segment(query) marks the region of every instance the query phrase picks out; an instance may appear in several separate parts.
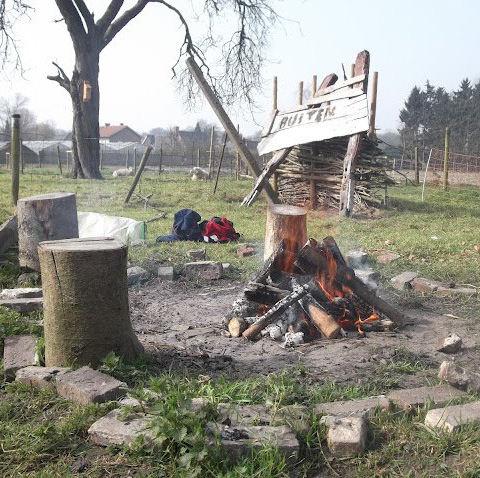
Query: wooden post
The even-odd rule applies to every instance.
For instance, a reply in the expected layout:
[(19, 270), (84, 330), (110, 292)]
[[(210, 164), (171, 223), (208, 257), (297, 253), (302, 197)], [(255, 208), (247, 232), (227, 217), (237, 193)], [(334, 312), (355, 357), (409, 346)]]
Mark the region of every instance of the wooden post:
[(197, 148), (197, 167), (200, 167), (200, 148)]
[(378, 79), (378, 72), (373, 72), (371, 96), (370, 109), (369, 125), (368, 136), (371, 140), (376, 138), (375, 126), (376, 114), (377, 97)]
[(20, 170), (21, 174), (24, 174), (24, 164), (23, 147), (23, 141), (24, 140), (20, 139)]
[(227, 140), (228, 137), (226, 131), (224, 135), (224, 136), (222, 149), (217, 170), (213, 194), (217, 193), (216, 192), (217, 187), (220, 173), (224, 156)]
[(133, 160), (134, 174), (136, 174), (137, 168), (137, 152), (136, 148), (134, 148), (133, 153)]
[(212, 126), (211, 131), (210, 140), (209, 159), (208, 178), (209, 179), (211, 179), (212, 174), (213, 170), (213, 161), (214, 155), (213, 157), (214, 139), (214, 126)]
[(125, 202), (126, 205), (129, 201), (139, 181), (148, 160), (150, 154), (153, 148), (153, 146), (152, 145), (148, 145), (144, 153), (137, 171), (135, 176), (131, 187), (128, 193), (124, 202)]
[(414, 151), (414, 162), (415, 180), (415, 184), (418, 185), (419, 183), (419, 163), (418, 150), (418, 146), (415, 146)]
[(128, 169), (129, 165), (129, 150), (127, 147), (126, 153), (125, 168)]
[(449, 185), (448, 183), (448, 179), (449, 157), (449, 144), (450, 132), (449, 127), (446, 127), (445, 132), (445, 137), (444, 158), (444, 177), (443, 184), (444, 190), (447, 190)]
[(312, 84), (312, 97), (314, 97), (316, 93), (317, 89), (317, 75), (313, 75)]
[(60, 149), (59, 145), (57, 145), (57, 156), (58, 166), (60, 173), (61, 176), (63, 176), (61, 160)]
[(164, 145), (160, 144), (159, 156), (158, 173), (159, 175), (162, 171), (163, 153), (163, 146)]
[(303, 104), (304, 85), (303, 81), (301, 81), (299, 82), (298, 99), (298, 104), (301, 105)]
[(99, 161), (99, 166), (100, 172), (103, 168), (103, 149), (100, 145), (100, 149), (99, 154), (100, 152)]
[(355, 75), (355, 64), (351, 64), (350, 75), (353, 78)]
[(38, 153), (38, 166), (41, 170), (42, 166), (42, 155), (40, 150)]
[(274, 172), (272, 178), (272, 188), (277, 194), (278, 192), (278, 173), (276, 172)]
[(12, 117), (11, 146), (11, 151), (10, 155), (11, 161), (12, 178), (11, 183), (11, 197), (12, 203), (15, 207), (18, 201), (19, 191), (19, 183), (20, 161), (20, 114), (13, 114)]
[(46, 366), (78, 366), (85, 365), (98, 366), (107, 355), (112, 352), (127, 360), (133, 359), (144, 350), (134, 333), (130, 320), (129, 312), (127, 277), (126, 271), (128, 251), (126, 246), (112, 238), (93, 238), (42, 242), (39, 246), (39, 250), (44, 298), (44, 317), (45, 361)]
[[(251, 152), (246, 148), (238, 134), (231, 120), (228, 116), (224, 109), (205, 79), (199, 67), (193, 58), (189, 57), (186, 61), (189, 70), (206, 97), (208, 101), (228, 135), (230, 140), (235, 146), (239, 152), (242, 158), (249, 166), (252, 172), (257, 178), (261, 174), (261, 170)], [(274, 203), (278, 202), (277, 196), (269, 184), (265, 184), (264, 189), (269, 203)]]
[(273, 91), (272, 106), (272, 110), (274, 111), (278, 109), (278, 83), (277, 76), (274, 76), (273, 81)]

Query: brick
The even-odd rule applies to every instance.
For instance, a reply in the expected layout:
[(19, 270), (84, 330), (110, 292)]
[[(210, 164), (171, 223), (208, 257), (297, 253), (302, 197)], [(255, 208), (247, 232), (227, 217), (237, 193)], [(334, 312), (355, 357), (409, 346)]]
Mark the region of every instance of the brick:
[(347, 263), (349, 267), (354, 268), (354, 269), (367, 263), (368, 259), (368, 255), (366, 252), (359, 250), (353, 250), (348, 252), (345, 258)]
[(455, 399), (461, 398), (465, 396), (465, 392), (459, 390), (449, 385), (436, 385), (438, 386), (427, 387), (429, 386), (409, 389), (396, 390), (388, 394), (387, 397), (390, 401), (403, 410), (409, 410), (429, 404), (439, 407), (445, 406)]
[(127, 268), (127, 282), (129, 286), (141, 283), (148, 281), (150, 277), (150, 273), (146, 270), (141, 267), (137, 266)]
[(81, 404), (100, 403), (117, 399), (125, 394), (126, 384), (110, 376), (89, 368), (91, 367), (84, 366), (79, 369), (65, 373), (57, 378), (56, 383), (57, 393), (61, 396), (65, 398)]
[(372, 415), (377, 409), (386, 410), (390, 408), (390, 402), (385, 395), (381, 395), (362, 399), (322, 403), (315, 406), (314, 411), (317, 414), (341, 417), (356, 416), (367, 417)]
[(406, 290), (414, 288), (411, 283), (418, 275), (418, 273), (411, 271), (405, 271), (391, 279), (392, 284), (395, 289), (402, 290)]
[(124, 418), (122, 409), (115, 409), (92, 424), (88, 431), (89, 438), (94, 444), (102, 446), (123, 445), (129, 445), (142, 435), (147, 442), (151, 442), (155, 436), (153, 431), (148, 428), (150, 419), (149, 417), (142, 414), (127, 414)]
[(29, 367), (22, 368), (17, 371), (15, 380), (22, 383), (25, 383), (34, 387), (42, 389), (55, 389), (55, 385), (56, 377), (70, 370), (70, 368), (56, 367), (27, 366)]
[(217, 408), (218, 414), (218, 418), (221, 423), (233, 426), (240, 425), (270, 425), (272, 420), (271, 415), (266, 406), (254, 404), (255, 405), (242, 405), (236, 404), (220, 403)]
[(157, 275), (159, 279), (164, 280), (173, 280), (174, 278), (174, 270), (173, 266), (159, 266), (158, 268)]
[(0, 300), (16, 299), (25, 298), (42, 298), (42, 288), (16, 288), (14, 289), (3, 289), (0, 293)]
[(473, 296), (477, 294), (477, 289), (466, 287), (447, 287), (442, 285), (437, 288), (435, 295), (440, 297), (461, 296), (459, 295), (468, 296)]
[(6, 381), (11, 381), (15, 379), (15, 375), (18, 370), (25, 367), (36, 365), (37, 361), (36, 353), (37, 337), (30, 335), (7, 336), (4, 341), (4, 372)]
[(353, 417), (330, 417), (325, 422), (328, 428), (327, 437), (327, 442), (330, 452), (337, 457), (351, 457), (361, 454), (365, 450), (367, 434), (367, 421), (362, 417)]
[(468, 404), (449, 406), (444, 408), (434, 409), (427, 412), (425, 419), (425, 425), (432, 428), (437, 428), (449, 432), (456, 432), (461, 426), (469, 424), (480, 424), (480, 401), (476, 401)]
[(456, 365), (450, 361), (445, 361), (440, 365), (438, 378), (446, 382), (455, 388), (469, 392), (480, 393), (480, 374), (463, 368)]
[[(299, 451), (299, 443), (294, 433), (289, 427), (285, 426), (271, 427), (273, 426), (246, 426), (240, 425), (232, 427), (223, 424), (213, 423), (207, 424), (207, 430), (210, 434), (219, 438), (221, 445), (228, 456), (237, 460), (247, 456), (252, 451), (258, 451), (267, 444), (274, 446), (288, 459), (297, 460)], [(210, 444), (216, 443), (214, 439), (211, 439)]]
[(414, 290), (421, 293), (431, 293), (436, 291), (442, 285), (440, 282), (431, 280), (424, 278), (417, 277), (410, 282)]
[(196, 262), (192, 262), (184, 264), (184, 272), (187, 278), (194, 279), (209, 280), (213, 280), (220, 279), (223, 274), (223, 268), (222, 263), (218, 262), (208, 261), (200, 261)]
[(26, 298), (10, 299), (0, 300), (0, 307), (5, 307), (14, 310), (19, 313), (29, 313), (35, 311), (39, 311), (43, 310), (43, 297), (37, 297), (35, 298)]
[(441, 339), (437, 345), (437, 351), (449, 354), (453, 354), (457, 352), (461, 349), (462, 345), (462, 340), (456, 333), (451, 333), (446, 337)]
[(187, 251), (187, 257), (192, 260), (195, 261), (205, 261), (206, 257), (206, 249), (201, 249), (199, 250), (191, 250)]

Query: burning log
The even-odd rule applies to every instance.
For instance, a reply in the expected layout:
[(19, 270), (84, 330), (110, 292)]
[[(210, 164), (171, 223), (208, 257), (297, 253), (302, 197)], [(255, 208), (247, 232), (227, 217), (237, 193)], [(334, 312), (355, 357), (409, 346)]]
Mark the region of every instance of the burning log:
[(238, 317), (234, 317), (229, 321), (228, 326), (228, 330), (232, 337), (240, 337), (244, 331), (248, 328), (248, 323), (244, 318)]
[(333, 317), (329, 314), (325, 310), (311, 295), (307, 295), (299, 301), (303, 309), (309, 317), (316, 328), (328, 339), (335, 338), (340, 334), (341, 327)]
[(244, 292), (245, 297), (249, 300), (261, 304), (271, 305), (276, 303), (288, 295), (290, 291), (278, 288), (267, 284), (263, 284), (252, 282), (250, 282), (245, 289)]

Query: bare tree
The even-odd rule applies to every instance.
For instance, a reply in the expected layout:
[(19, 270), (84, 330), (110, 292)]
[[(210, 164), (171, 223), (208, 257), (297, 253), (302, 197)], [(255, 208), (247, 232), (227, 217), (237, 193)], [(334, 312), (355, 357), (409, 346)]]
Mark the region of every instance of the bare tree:
[(9, 140), (10, 134), (10, 130), (11, 118), (14, 113), (20, 114), (21, 118), (21, 128), (23, 139), (26, 139), (33, 130), (35, 128), (36, 122), (35, 114), (28, 108), (29, 99), (21, 94), (17, 93), (10, 99), (0, 98), (0, 122), (2, 137), (0, 139)]

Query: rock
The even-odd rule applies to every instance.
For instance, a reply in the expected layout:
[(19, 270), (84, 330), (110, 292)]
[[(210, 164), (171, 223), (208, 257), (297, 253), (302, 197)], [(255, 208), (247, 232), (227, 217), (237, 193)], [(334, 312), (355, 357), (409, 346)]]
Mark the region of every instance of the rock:
[(248, 257), (252, 256), (256, 254), (256, 250), (255, 247), (247, 245), (239, 245), (237, 249), (237, 256), (241, 258)]
[[(223, 424), (213, 423), (207, 424), (207, 431), (212, 435), (219, 438), (226, 455), (237, 460), (247, 456), (252, 452), (258, 451), (267, 444), (274, 446), (284, 455), (287, 460), (296, 460), (299, 452), (299, 443), (294, 433), (289, 427), (285, 426), (271, 427), (273, 426), (246, 426), (240, 425), (232, 427)], [(209, 443), (212, 445), (216, 442), (213, 436)]]
[(38, 298), (42, 297), (42, 288), (16, 288), (14, 289), (3, 289), (0, 293), (0, 300), (14, 299), (27, 298)]
[(422, 278), (417, 277), (410, 282), (414, 290), (421, 293), (433, 293), (440, 297), (445, 297), (457, 295), (461, 295), (472, 296), (477, 294), (477, 290), (472, 288), (464, 287), (458, 287), (458, 288), (453, 285), (446, 285), (438, 281)]
[(468, 371), (465, 369), (456, 365), (450, 361), (444, 361), (440, 366), (438, 378), (454, 387), (464, 391), (478, 393), (480, 392), (480, 374), (472, 371)]
[(447, 337), (440, 340), (437, 346), (437, 351), (449, 354), (453, 354), (457, 352), (461, 349), (462, 345), (462, 339), (455, 333), (450, 333)]
[(126, 384), (110, 376), (92, 369), (89, 367), (85, 366), (76, 370), (65, 373), (57, 377), (56, 383), (57, 393), (61, 396), (65, 398), (81, 404), (100, 403), (117, 399), (125, 394)]
[(157, 275), (159, 279), (164, 280), (170, 280), (170, 281), (174, 279), (174, 270), (173, 266), (159, 266), (158, 268)]
[(140, 407), (143, 405), (142, 404), (138, 399), (128, 396), (118, 400), (118, 404), (122, 407)]
[(378, 271), (376, 271), (371, 268), (365, 269), (355, 269), (354, 272), (357, 277), (366, 285), (372, 289), (377, 289), (378, 287), (377, 281), (380, 279), (380, 275)]
[(411, 283), (418, 275), (418, 273), (411, 271), (406, 271), (392, 278), (391, 281), (395, 289), (402, 290), (412, 289), (413, 287)]
[(217, 408), (218, 414), (218, 420), (223, 424), (232, 426), (243, 425), (270, 425), (272, 421), (271, 415), (266, 406), (257, 404), (251, 405), (244, 405), (224, 403), (220, 403)]
[(40, 280), (40, 274), (37, 272), (25, 272), (27, 273), (21, 273), (17, 280), (17, 284), (21, 287), (30, 287), (31, 285), (38, 284)]
[(8, 219), (4, 223), (0, 225), (0, 254), (4, 252), (13, 247), (18, 246), (18, 234), (17, 217), (13, 216)]
[(134, 174), (134, 172), (132, 168), (130, 167), (128, 168), (124, 168), (118, 169), (113, 171), (112, 176), (115, 177), (124, 177), (133, 176)]
[(390, 401), (403, 410), (410, 410), (430, 404), (441, 407), (447, 405), (453, 400), (466, 396), (465, 392), (463, 392), (449, 385), (438, 385), (436, 386), (428, 386), (411, 389), (404, 389), (392, 391), (386, 396)]
[(150, 276), (149, 272), (141, 267), (137, 266), (127, 268), (127, 278), (128, 286), (134, 285), (136, 284), (143, 283), (149, 280)]
[(201, 411), (209, 406), (211, 402), (207, 399), (203, 397), (197, 397), (192, 399), (190, 405), (190, 409), (195, 412)]
[(218, 262), (208, 261), (200, 261), (194, 262), (186, 263), (184, 267), (184, 272), (186, 277), (190, 279), (210, 280), (214, 280), (222, 278), (223, 273), (223, 268), (222, 263)]
[(37, 355), (36, 351), (37, 341), (37, 337), (32, 335), (18, 335), (6, 337), (4, 341), (4, 372), (6, 381), (11, 381), (15, 379), (15, 375), (18, 370), (25, 367), (37, 365)]
[(28, 384), (41, 389), (49, 388), (50, 389), (55, 389), (55, 385), (56, 377), (70, 370), (69, 368), (57, 367), (27, 366), (29, 367), (22, 368), (17, 371), (15, 380), (19, 382)]
[(228, 272), (231, 268), (231, 264), (229, 263), (222, 263), (223, 270), (224, 272)]
[(461, 426), (469, 424), (476, 424), (480, 423), (480, 401), (460, 405), (448, 406), (444, 408), (434, 409), (427, 412), (425, 419), (425, 425), (431, 428), (437, 428), (449, 432), (456, 432)]
[(12, 299), (0, 300), (0, 307), (5, 307), (14, 310), (19, 313), (29, 313), (34, 311), (43, 310), (43, 297), (38, 297), (36, 298), (24, 298)]
[(188, 257), (194, 261), (204, 261), (206, 258), (206, 249), (201, 249), (199, 250), (191, 250), (187, 251), (187, 257)]
[(435, 295), (439, 297), (446, 297), (462, 295), (467, 296), (473, 296), (478, 293), (477, 289), (466, 287), (451, 287), (440, 285), (435, 292)]
[(394, 252), (389, 251), (385, 251), (376, 257), (377, 261), (381, 264), (388, 264), (402, 257), (398, 254)]
[(327, 442), (330, 452), (337, 457), (352, 457), (361, 454), (365, 450), (367, 434), (367, 422), (363, 417), (354, 416), (350, 417), (325, 417), (324, 423), (328, 426), (327, 438)]
[(390, 406), (390, 402), (385, 395), (380, 395), (378, 396), (355, 400), (328, 402), (319, 404), (314, 407), (314, 413), (319, 414), (341, 417), (356, 416), (367, 417), (372, 415), (377, 409), (388, 410)]
[(361, 266), (367, 263), (368, 259), (368, 255), (366, 252), (359, 250), (353, 250), (348, 252), (345, 258), (348, 266), (354, 269), (357, 268), (361, 268)]
[(149, 417), (141, 414), (130, 414), (123, 417), (123, 413), (121, 409), (116, 409), (111, 411), (106, 415), (92, 424), (88, 431), (89, 438), (94, 444), (102, 446), (121, 445), (130, 445), (136, 439), (142, 435), (147, 442), (151, 442), (155, 437), (154, 431), (148, 429), (149, 425)]

